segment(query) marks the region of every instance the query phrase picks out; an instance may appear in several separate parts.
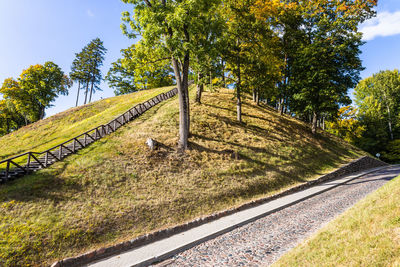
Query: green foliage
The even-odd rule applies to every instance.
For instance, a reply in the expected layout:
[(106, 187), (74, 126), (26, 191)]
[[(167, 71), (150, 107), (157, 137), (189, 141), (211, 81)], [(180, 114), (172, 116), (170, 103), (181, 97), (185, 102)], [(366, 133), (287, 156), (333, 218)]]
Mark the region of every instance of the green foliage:
[[(306, 14), (303, 14), (304, 40), (300, 45), (296, 51), (292, 66), (293, 78), (292, 77), (293, 102), (291, 109), (299, 114), (311, 114), (318, 117), (322, 113), (335, 115), (341, 104), (349, 105), (351, 102), (347, 95), (348, 89), (354, 87), (357, 83), (359, 79), (359, 72), (363, 69), (359, 58), (362, 34), (357, 32), (356, 26), (363, 21), (363, 17), (355, 18), (351, 17), (345, 12), (334, 12), (339, 7), (329, 3), (314, 7), (305, 10)], [(323, 8), (322, 13), (317, 9)]]
[[(99, 86), (102, 79), (102, 76), (100, 68), (103, 64), (104, 56), (107, 50), (103, 45), (103, 42), (99, 38), (95, 38), (88, 44), (84, 47), (80, 53), (76, 53), (76, 57), (72, 63), (70, 75), (72, 80), (77, 81), (83, 86), (82, 89), (85, 89), (85, 99), (84, 104), (91, 102), (92, 94), (96, 92), (97, 90), (101, 90)], [(89, 101), (88, 98), (88, 93), (89, 95)]]
[(355, 89), (355, 102), (359, 108), (361, 124), (365, 126), (366, 130), (362, 138), (359, 142), (359, 146), (369, 152), (374, 154), (378, 152), (382, 154), (388, 153), (392, 155), (388, 157), (388, 160), (395, 160), (391, 151), (389, 144), (400, 137), (400, 74), (398, 70), (388, 71), (382, 71), (363, 80), (359, 83)]
[(112, 63), (112, 65), (105, 78), (108, 82), (109, 86), (113, 88), (116, 95), (119, 95), (133, 92), (140, 90), (148, 89), (172, 85), (173, 83), (173, 78), (171, 74), (171, 66), (164, 60), (153, 62), (147, 62), (146, 59), (145, 53), (136, 50), (136, 45), (132, 45), (131, 47), (121, 50), (123, 57)]
[(321, 114), (330, 115), (335, 115), (341, 104), (349, 104), (350, 100), (347, 96), (348, 89), (354, 87), (359, 79), (359, 73), (362, 69), (361, 62), (359, 58), (361, 41), (361, 34), (357, 30), (357, 25), (375, 14), (372, 8), (376, 5), (376, 1), (365, 0), (355, 1), (291, 1), (257, 0), (254, 5), (253, 11), (258, 19), (264, 21), (270, 21), (272, 28), (279, 33), (281, 57), (283, 64), (281, 80), (278, 84), (279, 105), (282, 111), (284, 107), (291, 113), (307, 121), (313, 115), (313, 130)]
[(346, 141), (352, 144), (356, 144), (357, 142), (365, 131), (365, 126), (362, 126), (357, 116), (357, 109), (351, 106), (347, 106), (340, 108), (337, 117), (334, 121), (328, 122), (326, 123), (327, 131), (340, 137)]
[[(190, 116), (189, 103), (188, 82), (190, 63), (191, 57), (196, 56), (197, 49), (196, 42), (197, 38), (202, 38), (202, 30), (206, 21), (202, 18), (216, 6), (220, 4), (222, 0), (187, 0), (177, 1), (167, 0), (163, 1), (149, 0), (123, 0), (124, 3), (129, 3), (133, 5), (133, 16), (128, 12), (123, 12), (123, 20), (125, 23), (121, 25), (123, 32), (128, 36), (134, 38), (137, 34), (141, 34), (141, 38), (136, 47), (137, 51), (144, 52), (148, 62), (154, 62), (166, 59), (170, 59), (174, 73), (178, 91), (180, 112), (179, 133), (180, 138), (178, 144), (179, 148), (185, 151), (188, 147), (188, 140), (190, 129)], [(128, 31), (127, 23), (131, 29)]]
[(7, 108), (10, 112), (20, 114), (15, 116), (23, 116), (26, 122), (34, 122), (41, 119), (45, 116), (45, 109), (52, 106), (52, 102), (60, 95), (68, 95), (68, 88), (72, 87), (72, 82), (54, 62), (47, 62), (43, 65), (34, 65), (23, 71), (17, 81), (11, 78), (9, 78), (4, 81), (0, 90), (7, 105)]
[(385, 151), (382, 152), (382, 159), (389, 162), (393, 163), (398, 164), (400, 163), (400, 139), (395, 139), (397, 140), (390, 141), (387, 145)]
[(1, 100), (0, 103), (0, 136), (4, 135), (16, 130), (22, 126), (25, 125), (25, 120), (23, 116), (17, 112), (15, 107), (12, 102), (13, 101), (7, 100)]

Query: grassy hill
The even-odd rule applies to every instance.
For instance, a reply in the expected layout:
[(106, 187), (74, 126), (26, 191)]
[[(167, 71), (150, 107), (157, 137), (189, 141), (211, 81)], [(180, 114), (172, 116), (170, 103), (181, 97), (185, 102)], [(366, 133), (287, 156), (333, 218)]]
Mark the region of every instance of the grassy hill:
[[(49, 168), (0, 187), (0, 241), (0, 263), (18, 265), (47, 264), (57, 259), (81, 253), (91, 249), (129, 239), (148, 232), (187, 221), (200, 216), (241, 204), (245, 202), (272, 194), (321, 175), (364, 154), (352, 146), (324, 132), (313, 137), (307, 125), (287, 116), (280, 116), (268, 106), (257, 106), (245, 97), (243, 107), (243, 125), (236, 122), (234, 91), (222, 89), (218, 92), (205, 92), (202, 105), (191, 102), (191, 127), (190, 150), (184, 154), (177, 153), (175, 149), (178, 138), (178, 101), (176, 97), (158, 105), (131, 123), (87, 148), (61, 162), (56, 163)], [(162, 144), (159, 150), (149, 151), (145, 142), (150, 136)], [(82, 110), (63, 112), (63, 127), (70, 128), (67, 123)], [(100, 101), (96, 104), (102, 106), (107, 101), (117, 104), (113, 108), (119, 108), (119, 101), (128, 101), (129, 95)], [(37, 134), (38, 123), (22, 130), (27, 135)], [(11, 150), (7, 148), (9, 143), (0, 138), (2, 149)], [(59, 134), (48, 125), (48, 131), (52, 131), (54, 138)], [(109, 116), (106, 109), (101, 116)], [(191, 90), (192, 98), (195, 92)]]
[(172, 89), (174, 87), (166, 87), (143, 91), (131, 94), (109, 98), (67, 110), (45, 119), (21, 128), (19, 130), (0, 138), (0, 160), (19, 154), (30, 151), (40, 152), (52, 147), (99, 125), (106, 123), (118, 115), (121, 114), (136, 104), (144, 101)]
[(400, 190), (400, 177), (397, 177), (359, 202), (354, 206), (329, 224), (308, 240), (283, 256), (274, 266), (400, 266), (400, 218), (399, 214)]

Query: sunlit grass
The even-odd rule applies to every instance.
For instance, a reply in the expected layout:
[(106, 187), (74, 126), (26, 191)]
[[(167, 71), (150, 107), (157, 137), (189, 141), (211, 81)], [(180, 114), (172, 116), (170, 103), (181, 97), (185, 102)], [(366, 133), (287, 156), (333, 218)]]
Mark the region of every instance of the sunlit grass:
[[(214, 93), (205, 92), (202, 105), (191, 103), (191, 127), (190, 150), (182, 155), (175, 150), (178, 137), (178, 101), (176, 97), (158, 105), (116, 132), (52, 167), (0, 187), (0, 240), (4, 240), (0, 248), (0, 258), (8, 264), (22, 265), (27, 264), (48, 264), (54, 260), (78, 254), (91, 249), (129, 239), (142, 234), (173, 225), (275, 193), (284, 189), (314, 178), (360, 156), (364, 153), (332, 136), (322, 133), (315, 138), (310, 132), (308, 125), (286, 116), (279, 116), (276, 111), (266, 106), (257, 106), (245, 98), (243, 108), (243, 124), (236, 123), (235, 104), (232, 90), (222, 90)], [(150, 136), (162, 144), (157, 151), (149, 151), (145, 142)]]
[(297, 247), (281, 258), (274, 266), (400, 266), (400, 177), (397, 177), (375, 192), (368, 196), (325, 227), (307, 241)]
[(126, 95), (104, 99), (85, 105), (73, 108), (24, 127), (10, 134), (0, 137), (0, 160), (26, 152), (30, 151), (41, 152), (95, 127), (102, 124), (106, 123), (118, 115), (123, 113), (136, 104), (147, 100), (159, 94), (168, 91), (174, 87), (165, 87), (156, 89), (142, 91)]

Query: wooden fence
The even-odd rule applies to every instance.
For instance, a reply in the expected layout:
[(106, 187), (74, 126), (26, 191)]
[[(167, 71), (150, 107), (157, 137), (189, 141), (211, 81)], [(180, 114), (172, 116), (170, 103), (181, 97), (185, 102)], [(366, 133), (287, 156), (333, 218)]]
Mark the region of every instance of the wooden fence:
[[(28, 152), (0, 161), (0, 184), (16, 178), (40, 169), (46, 168), (56, 162), (61, 160), (107, 135), (114, 132), (119, 128), (125, 124), (136, 118), (157, 104), (174, 96), (178, 93), (177, 87), (165, 93), (162, 93), (143, 103), (138, 104), (121, 115), (120, 115), (106, 124), (98, 126), (64, 142), (42, 152)], [(26, 162), (25, 164), (21, 164), (21, 162)]]

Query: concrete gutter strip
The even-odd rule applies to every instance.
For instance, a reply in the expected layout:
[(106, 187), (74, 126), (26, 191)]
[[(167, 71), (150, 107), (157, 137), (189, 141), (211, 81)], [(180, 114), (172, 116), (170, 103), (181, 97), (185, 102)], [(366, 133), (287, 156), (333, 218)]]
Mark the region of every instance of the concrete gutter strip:
[(360, 172), (314, 186), (308, 189), (279, 198), (252, 208), (246, 209), (193, 228), (152, 243), (145, 245), (106, 259), (92, 263), (86, 266), (106, 267), (111, 266), (119, 267), (126, 266), (146, 266), (155, 262), (161, 261), (203, 242), (260, 218), (311, 197), (367, 174), (377, 171), (387, 167), (385, 166)]

